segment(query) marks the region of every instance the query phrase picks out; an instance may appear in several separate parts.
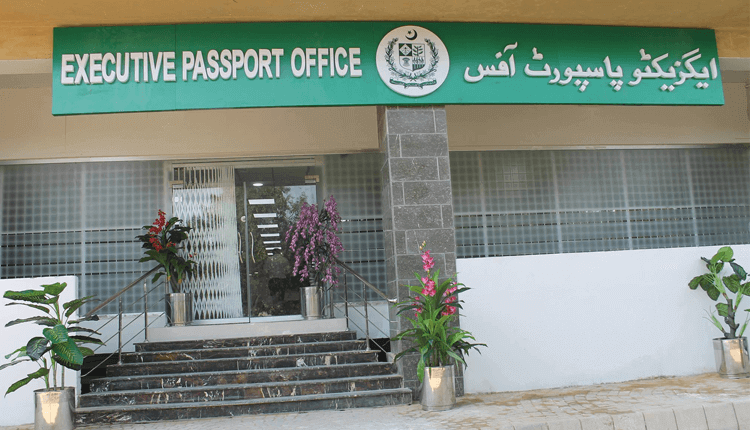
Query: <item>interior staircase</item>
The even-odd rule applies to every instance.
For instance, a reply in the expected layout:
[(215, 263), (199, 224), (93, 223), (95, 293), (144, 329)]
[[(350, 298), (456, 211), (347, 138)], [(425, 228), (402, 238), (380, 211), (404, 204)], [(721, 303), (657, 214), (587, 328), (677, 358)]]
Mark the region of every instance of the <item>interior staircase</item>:
[(355, 339), (355, 332), (341, 332), (289, 335), (235, 339), (136, 343), (136, 352), (123, 354), (123, 363), (107, 366), (107, 378), (96, 379), (91, 382), (91, 392), (80, 396), (76, 419), (78, 425), (101, 423), (146, 422), (255, 414), (411, 404), (411, 391), (403, 387), (403, 381), (392, 363), (378, 362), (376, 351), (367, 351), (365, 341)]

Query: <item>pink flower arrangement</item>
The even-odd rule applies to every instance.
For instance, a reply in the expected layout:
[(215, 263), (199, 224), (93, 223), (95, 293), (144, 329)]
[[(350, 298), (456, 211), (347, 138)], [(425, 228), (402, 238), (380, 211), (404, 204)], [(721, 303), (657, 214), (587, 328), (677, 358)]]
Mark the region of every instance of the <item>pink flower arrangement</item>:
[(451, 359), (466, 365), (463, 357), (471, 349), (475, 349), (486, 344), (468, 342), (475, 339), (469, 332), (452, 326), (461, 307), (458, 294), (470, 289), (450, 279), (438, 282), (439, 270), (433, 271), (435, 262), (424, 242), (420, 246), (423, 274), (414, 273), (421, 285), (409, 286), (415, 297), (397, 304), (399, 308), (398, 313), (409, 315), (409, 311), (414, 311), (414, 318), (406, 318), (411, 322), (412, 327), (396, 335), (393, 340), (411, 339), (415, 345), (399, 353), (397, 359), (410, 352), (417, 352), (420, 356), (417, 369), (420, 382), (423, 377), (425, 367), (443, 366), (449, 364)]
[(339, 285), (337, 277), (341, 270), (336, 264), (334, 259), (343, 250), (343, 246), (338, 236), (341, 218), (337, 210), (337, 203), (331, 195), (328, 200), (324, 200), (323, 206), (319, 211), (317, 205), (310, 205), (303, 201), (298, 219), (287, 235), (290, 249), (294, 255), (293, 276), (299, 275), (302, 280), (307, 279), (318, 284), (327, 283), (333, 286)]
[[(422, 255), (423, 267), (423, 268), (425, 272), (429, 272), (434, 266), (434, 261), (432, 257), (430, 255), (430, 251), (428, 250), (424, 250)], [(422, 251), (425, 245), (424, 241), (423, 243), (420, 247), (420, 251)]]
[[(427, 273), (419, 278), (422, 284), (421, 296), (425, 298), (429, 297), (431, 298), (436, 295), (436, 286), (438, 271), (433, 274), (430, 272), (434, 267), (434, 259), (430, 254), (430, 250), (425, 249), (426, 243), (424, 242), (420, 246), (421, 256), (423, 264), (423, 270)], [(442, 302), (443, 306), (440, 314), (444, 316), (456, 314), (458, 307), (449, 304), (456, 303), (458, 299), (457, 294), (459, 283), (448, 279), (449, 285), (442, 293)], [(418, 296), (415, 300), (416, 307), (415, 310), (416, 313), (421, 313), (424, 306)]]

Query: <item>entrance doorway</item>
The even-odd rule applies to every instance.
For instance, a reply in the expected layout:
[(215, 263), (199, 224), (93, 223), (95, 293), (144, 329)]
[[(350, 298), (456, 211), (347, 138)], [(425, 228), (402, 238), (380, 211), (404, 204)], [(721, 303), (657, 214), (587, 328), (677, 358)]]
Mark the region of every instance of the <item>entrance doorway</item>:
[(183, 288), (192, 294), (194, 320), (196, 324), (243, 322), (258, 318), (270, 320), (297, 319), (300, 315), (299, 287), (306, 285), (292, 274), (293, 260), (286, 241), (287, 232), (296, 220), (303, 202), (315, 205), (319, 191), (319, 169), (311, 161), (310, 165), (248, 167), (241, 165), (193, 165), (174, 168), (173, 197), (173, 213), (192, 227), (185, 250), (198, 263), (194, 276), (183, 284)]
[(287, 233), (297, 219), (302, 203), (317, 204), (318, 186), (318, 175), (314, 166), (237, 168), (235, 172), (235, 184), (238, 236), (241, 241), (240, 263), (243, 307), (250, 318), (293, 316), (300, 315), (300, 287), (305, 285), (292, 272), (294, 261), (286, 240)]

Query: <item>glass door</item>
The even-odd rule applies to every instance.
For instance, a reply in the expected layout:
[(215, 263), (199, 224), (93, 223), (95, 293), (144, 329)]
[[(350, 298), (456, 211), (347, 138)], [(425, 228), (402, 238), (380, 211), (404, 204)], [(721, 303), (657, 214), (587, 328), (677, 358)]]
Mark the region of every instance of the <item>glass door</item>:
[(251, 318), (294, 316), (300, 315), (300, 287), (305, 285), (292, 275), (293, 260), (286, 239), (287, 232), (297, 218), (302, 203), (315, 204), (317, 200), (317, 174), (315, 166), (299, 166), (293, 167), (235, 168), (235, 192), (237, 215), (237, 229), (241, 247), (239, 255), (240, 277), (244, 313)]

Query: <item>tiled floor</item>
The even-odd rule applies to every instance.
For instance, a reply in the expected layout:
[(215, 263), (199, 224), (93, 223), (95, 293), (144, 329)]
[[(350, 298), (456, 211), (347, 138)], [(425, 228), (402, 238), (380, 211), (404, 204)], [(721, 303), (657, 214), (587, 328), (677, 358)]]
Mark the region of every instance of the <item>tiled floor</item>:
[[(88, 430), (126, 430), (257, 429), (410, 429), (600, 430), (631, 430), (692, 429), (750, 430), (750, 379), (736, 380), (721, 379), (713, 373), (691, 377), (661, 378), (610, 384), (508, 393), (474, 394), (459, 398), (456, 408), (443, 412), (424, 412), (418, 403), (406, 406), (315, 412), (158, 422), (149, 424), (132, 424), (126, 423), (84, 427)], [(31, 430), (33, 425), (17, 427), (0, 427), (0, 430), (20, 429)]]

